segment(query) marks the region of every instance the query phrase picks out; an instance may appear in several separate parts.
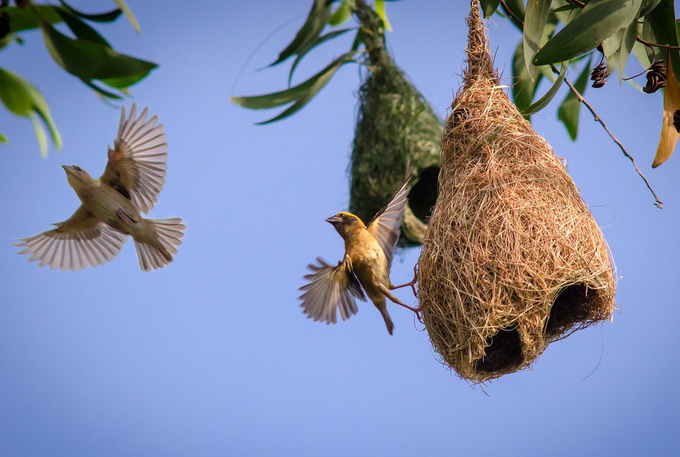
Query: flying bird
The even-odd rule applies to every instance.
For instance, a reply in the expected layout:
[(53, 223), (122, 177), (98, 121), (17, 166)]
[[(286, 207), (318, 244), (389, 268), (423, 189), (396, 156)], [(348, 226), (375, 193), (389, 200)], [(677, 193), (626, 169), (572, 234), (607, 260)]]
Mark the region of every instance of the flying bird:
[(397, 299), (390, 291), (404, 286), (394, 286), (390, 279), (390, 268), (395, 248), (398, 241), (408, 194), (408, 178), (385, 207), (381, 209), (367, 226), (355, 214), (341, 211), (325, 220), (333, 225), (345, 242), (345, 254), (342, 260), (335, 266), (330, 265), (320, 258), (316, 258), (318, 265), (313, 263), (307, 266), (313, 272), (303, 277), (310, 282), (299, 289), (305, 292), (300, 296), (303, 312), (310, 318), (316, 321), (324, 321), (328, 324), (336, 323), (338, 310), (343, 321), (347, 319), (358, 312), (355, 298), (364, 301), (367, 296), (380, 312), (384, 320), (389, 334), (393, 334), (394, 325), (387, 309), (386, 299), (410, 309), (415, 310)]
[(39, 261), (39, 265), (64, 270), (77, 270), (91, 266), (99, 266), (109, 261), (119, 253), (128, 235), (133, 237), (141, 269), (145, 271), (161, 268), (171, 262), (183, 235), (184, 226), (180, 218), (166, 219), (146, 219), (140, 215), (149, 212), (154, 206), (165, 182), (167, 153), (166, 135), (156, 116), (146, 120), (148, 112), (146, 107), (137, 118), (134, 103), (127, 118), (123, 107), (117, 136), (113, 149), (108, 148), (108, 163), (100, 179), (95, 179), (79, 166), (63, 166), (69, 183), (81, 201), (81, 205), (69, 219), (55, 224), (56, 228), (22, 240), (17, 246), (26, 247), (18, 254), (32, 254), (28, 261)]

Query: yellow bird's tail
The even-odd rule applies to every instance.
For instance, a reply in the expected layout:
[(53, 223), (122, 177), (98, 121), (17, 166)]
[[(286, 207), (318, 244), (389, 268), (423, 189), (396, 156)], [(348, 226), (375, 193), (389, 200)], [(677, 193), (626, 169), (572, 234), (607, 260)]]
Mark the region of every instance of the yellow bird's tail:
[(138, 256), (141, 269), (145, 271), (149, 271), (161, 268), (170, 263), (177, 252), (177, 248), (181, 243), (181, 239), (184, 235), (183, 231), (186, 227), (182, 223), (182, 219), (178, 218), (171, 219), (146, 219), (143, 221), (144, 227), (143, 234), (139, 236), (134, 237), (135, 245)]

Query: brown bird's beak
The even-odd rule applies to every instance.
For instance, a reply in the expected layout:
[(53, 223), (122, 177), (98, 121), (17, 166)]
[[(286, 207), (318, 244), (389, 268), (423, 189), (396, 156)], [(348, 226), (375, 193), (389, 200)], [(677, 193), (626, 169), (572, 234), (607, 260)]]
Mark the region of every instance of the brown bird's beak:
[(62, 166), (62, 167), (68, 175), (69, 174), (73, 174), (74, 170), (73, 171), (73, 166), (65, 165)]
[(324, 220), (327, 222), (333, 225), (334, 225), (340, 222), (340, 218), (338, 216), (334, 215)]

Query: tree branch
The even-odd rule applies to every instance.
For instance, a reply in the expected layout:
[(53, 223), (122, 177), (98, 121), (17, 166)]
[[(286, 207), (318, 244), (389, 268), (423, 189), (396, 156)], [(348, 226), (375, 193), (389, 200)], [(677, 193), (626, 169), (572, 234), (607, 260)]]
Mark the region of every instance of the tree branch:
[(680, 46), (667, 45), (665, 44), (653, 43), (645, 40), (637, 36), (636, 40), (641, 43), (649, 47), (656, 47), (679, 50)]
[[(593, 116), (595, 121), (601, 125), (610, 137), (621, 150), (625, 156), (631, 161), (636, 171), (645, 183), (647, 187), (652, 194), (655, 200), (654, 205), (661, 209), (663, 208), (663, 202), (659, 200), (657, 195), (648, 180), (638, 167), (634, 158), (627, 151), (623, 144), (614, 136), (605, 123), (599, 116), (578, 90), (574, 87), (570, 81), (565, 77), (564, 81), (580, 102), (583, 103)], [(558, 70), (551, 64), (551, 69), (555, 72)]]

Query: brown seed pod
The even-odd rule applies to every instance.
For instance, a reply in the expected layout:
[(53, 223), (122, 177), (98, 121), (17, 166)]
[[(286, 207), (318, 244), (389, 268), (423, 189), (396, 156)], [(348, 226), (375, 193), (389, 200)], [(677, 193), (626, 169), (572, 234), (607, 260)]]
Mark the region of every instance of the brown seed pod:
[(646, 74), (647, 82), (646, 86), (642, 90), (646, 93), (650, 94), (656, 92), (657, 90), (666, 86), (666, 71), (665, 62), (661, 59), (660, 59), (653, 62)]
[(578, 190), (548, 143), (533, 130), (504, 92), (493, 67), (477, 0), (473, 0), (469, 19), (468, 58), (463, 87), (453, 102), (444, 132), (438, 197), (427, 230), (419, 262), (418, 289), (423, 321), (435, 350), (444, 362), (463, 378), (473, 382), (482, 382), (530, 366), (550, 342), (563, 338), (574, 331), (609, 318), (615, 308), (615, 279), (608, 248), (600, 230), (580, 196)]
[(604, 86), (606, 82), (606, 79), (609, 75), (604, 59), (591, 71), (591, 80), (594, 81), (592, 85), (593, 88), (600, 88)]

